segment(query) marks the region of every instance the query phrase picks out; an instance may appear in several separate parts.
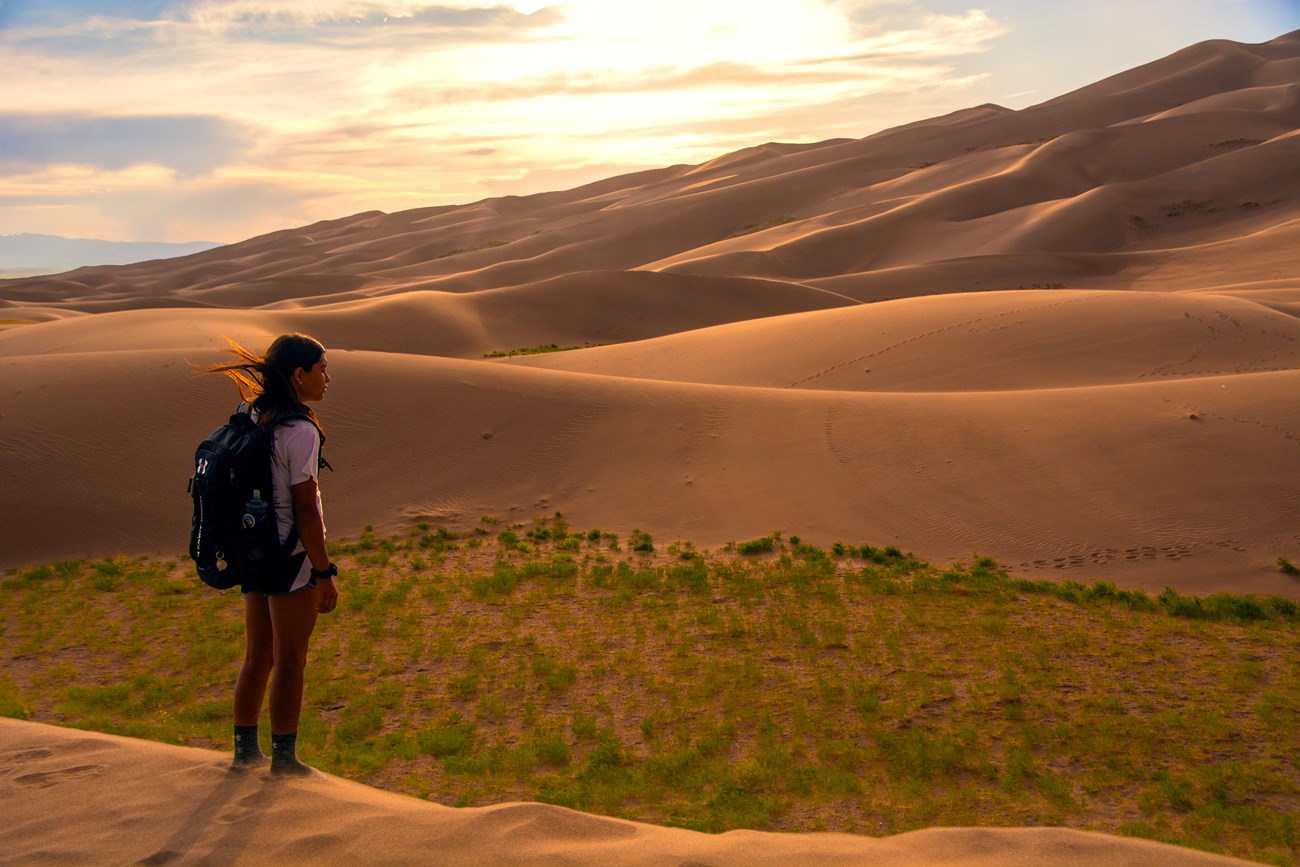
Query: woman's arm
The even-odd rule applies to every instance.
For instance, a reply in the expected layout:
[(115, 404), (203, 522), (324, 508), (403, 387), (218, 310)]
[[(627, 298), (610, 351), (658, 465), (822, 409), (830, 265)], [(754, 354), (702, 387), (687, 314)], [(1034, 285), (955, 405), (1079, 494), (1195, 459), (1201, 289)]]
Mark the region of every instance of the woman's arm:
[[(319, 507), (316, 479), (308, 479), (291, 487), (293, 499), (295, 523), (301, 542), (314, 569), (322, 572), (329, 567), (330, 561), (326, 545), (324, 524)], [(337, 602), (338, 593), (332, 578), (318, 580), (317, 587), (320, 592), (318, 610), (324, 613), (333, 610)]]

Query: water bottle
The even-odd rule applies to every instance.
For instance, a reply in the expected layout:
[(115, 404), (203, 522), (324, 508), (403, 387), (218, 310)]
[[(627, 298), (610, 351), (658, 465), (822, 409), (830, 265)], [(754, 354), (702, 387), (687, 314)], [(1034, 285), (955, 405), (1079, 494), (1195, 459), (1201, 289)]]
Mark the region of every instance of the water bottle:
[(265, 521), (269, 512), (269, 503), (261, 498), (261, 493), (259, 489), (254, 489), (251, 498), (245, 502), (242, 524), (245, 529), (253, 529)]
[(246, 567), (253, 571), (269, 562), (271, 553), (268, 546), (266, 525), (270, 511), (270, 504), (261, 497), (261, 491), (254, 488), (251, 498), (245, 502), (243, 515), (241, 521), (241, 547)]

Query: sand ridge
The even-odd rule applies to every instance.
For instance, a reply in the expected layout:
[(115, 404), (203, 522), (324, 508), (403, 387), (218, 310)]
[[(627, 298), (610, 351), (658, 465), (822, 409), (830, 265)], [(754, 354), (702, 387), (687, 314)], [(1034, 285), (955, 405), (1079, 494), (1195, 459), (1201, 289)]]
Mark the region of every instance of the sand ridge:
[[(1056, 863), (1144, 867), (1243, 864), (1247, 862), (1151, 842), (1057, 828), (1017, 829), (957, 828), (933, 829), (880, 838), (828, 833), (788, 834), (736, 831), (714, 835), (588, 815), (544, 804), (504, 804), (481, 808), (453, 809), (331, 777), (308, 781), (274, 781), (259, 773), (230, 775), (225, 754), (0, 718), (0, 790), (6, 803), (21, 806), (0, 829), (0, 847), (15, 863), (39, 860), (96, 864), (198, 862), (244, 863), (403, 864), (425, 861), (446, 865), (477, 864), (813, 865), (860, 864), (927, 865), (950, 863), (1001, 865)], [(93, 786), (107, 797), (86, 798), (86, 786)]]
[[(567, 353), (515, 357), (511, 364), (639, 378), (747, 386), (887, 392), (998, 391), (1119, 385), (1169, 377), (1229, 376), (1253, 372), (1293, 370), (1300, 366), (1300, 320), (1249, 300), (1166, 293), (1028, 290), (1024, 291), (918, 298), (725, 325), (636, 342)], [(949, 352), (967, 360), (964, 367), (953, 368)]]

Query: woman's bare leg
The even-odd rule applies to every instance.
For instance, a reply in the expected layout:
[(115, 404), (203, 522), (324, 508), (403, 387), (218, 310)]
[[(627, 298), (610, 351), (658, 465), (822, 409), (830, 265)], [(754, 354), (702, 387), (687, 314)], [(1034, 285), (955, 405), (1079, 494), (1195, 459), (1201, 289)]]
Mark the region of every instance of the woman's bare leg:
[(269, 605), (273, 636), (273, 664), (270, 683), (270, 710), (273, 742), (272, 773), (279, 775), (307, 775), (315, 772), (296, 758), (296, 736), (300, 718), (308, 643), (317, 619), (317, 593), (314, 587), (290, 595), (269, 597)]
[(272, 622), (267, 595), (252, 592), (244, 594), (246, 638), (246, 653), (236, 681), (234, 699), (234, 724), (242, 726), (258, 725), (267, 683), (272, 671), (274, 656)]
[(246, 638), (246, 651), (236, 682), (234, 694), (234, 737), (235, 743), (233, 769), (240, 770), (261, 765), (266, 759), (258, 744), (258, 722), (267, 684), (273, 665), (273, 646), (272, 625), (267, 597), (259, 593), (246, 593), (244, 597)]

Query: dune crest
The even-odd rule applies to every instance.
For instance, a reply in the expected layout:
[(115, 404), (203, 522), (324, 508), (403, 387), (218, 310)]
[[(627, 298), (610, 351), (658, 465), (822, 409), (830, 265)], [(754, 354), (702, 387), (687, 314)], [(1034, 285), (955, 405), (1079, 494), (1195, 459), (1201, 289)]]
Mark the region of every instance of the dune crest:
[[(10, 813), (0, 833), (0, 848), (15, 862), (39, 860), (84, 864), (169, 863), (177, 860), (231, 863), (407, 864), (425, 859), (440, 864), (611, 864), (814, 865), (859, 864), (926, 865), (950, 863), (1001, 865), (1056, 863), (1144, 867), (1244, 864), (1248, 862), (1146, 841), (1058, 828), (1018, 829), (960, 828), (924, 830), (881, 839), (843, 834), (779, 834), (743, 831), (714, 835), (583, 814), (543, 804), (503, 804), (485, 808), (453, 809), (331, 777), (310, 781), (273, 781), (261, 774), (230, 775), (225, 754), (0, 718), (0, 788)], [(86, 797), (88, 786), (106, 797)]]

